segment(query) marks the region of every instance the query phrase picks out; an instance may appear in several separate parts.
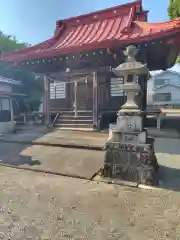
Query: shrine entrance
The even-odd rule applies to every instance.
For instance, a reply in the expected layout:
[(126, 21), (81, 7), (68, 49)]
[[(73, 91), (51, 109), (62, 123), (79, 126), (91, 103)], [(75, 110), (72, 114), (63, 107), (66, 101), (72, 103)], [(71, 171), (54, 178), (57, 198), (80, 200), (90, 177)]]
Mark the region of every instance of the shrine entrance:
[(84, 80), (86, 81), (78, 82), (77, 83), (77, 89), (76, 93), (77, 101), (77, 110), (93, 110), (93, 84), (92, 80)]
[(72, 106), (73, 104), (73, 109), (75, 112), (82, 111), (93, 111), (93, 80), (92, 76), (88, 76), (86, 77), (74, 80), (71, 84), (70, 89), (70, 100)]
[(68, 83), (68, 106), (69, 110), (78, 111), (93, 110), (93, 81), (91, 80), (77, 81), (76, 80)]

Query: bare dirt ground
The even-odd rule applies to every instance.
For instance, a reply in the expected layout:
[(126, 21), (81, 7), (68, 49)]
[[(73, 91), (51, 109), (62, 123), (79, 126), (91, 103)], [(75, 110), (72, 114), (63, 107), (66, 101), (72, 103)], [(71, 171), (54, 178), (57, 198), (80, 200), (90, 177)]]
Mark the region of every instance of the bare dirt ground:
[(173, 240), (180, 239), (180, 192), (176, 192), (164, 190), (143, 190), (135, 188), (131, 188), (86, 181), (63, 177), (48, 175), (21, 170), (17, 170), (0, 166), (0, 239), (26, 240), (30, 239), (55, 240), (77, 239), (107, 240), (114, 239), (131, 240), (160, 239)]

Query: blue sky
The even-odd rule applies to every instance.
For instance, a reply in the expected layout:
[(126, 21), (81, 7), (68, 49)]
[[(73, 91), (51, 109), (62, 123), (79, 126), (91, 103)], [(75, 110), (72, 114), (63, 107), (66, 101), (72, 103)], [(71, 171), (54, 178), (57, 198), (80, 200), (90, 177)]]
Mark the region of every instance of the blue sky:
[[(31, 44), (35, 44), (45, 40), (52, 36), (53, 32), (55, 28), (55, 24), (56, 20), (78, 15), (97, 10), (133, 1), (134, 0), (67, 0), (4, 0), (0, 0), (0, 30), (4, 31), (7, 34), (14, 35), (20, 41), (26, 42)], [(169, 0), (144, 0), (143, 3), (145, 9), (150, 10), (149, 17), (149, 21), (155, 22), (156, 21), (163, 21), (168, 20), (167, 11)]]

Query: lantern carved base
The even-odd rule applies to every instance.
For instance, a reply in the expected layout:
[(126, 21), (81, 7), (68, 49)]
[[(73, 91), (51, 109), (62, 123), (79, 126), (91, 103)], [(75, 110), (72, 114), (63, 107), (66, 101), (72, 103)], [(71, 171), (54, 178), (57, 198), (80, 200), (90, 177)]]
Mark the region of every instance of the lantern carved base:
[(105, 156), (104, 167), (101, 173), (102, 177), (109, 177), (121, 179), (121, 180), (135, 182), (139, 184), (152, 185), (158, 185), (158, 168), (159, 168), (156, 157), (154, 151), (154, 138), (147, 138), (146, 143), (143, 144), (137, 143), (138, 137), (142, 134), (142, 135), (147, 134), (145, 130), (144, 133), (132, 133), (133, 134), (127, 133), (121, 133), (120, 139), (126, 139), (127, 135), (132, 139), (137, 142), (135, 143), (123, 141), (119, 142), (115, 142), (110, 140), (106, 142), (106, 152)]

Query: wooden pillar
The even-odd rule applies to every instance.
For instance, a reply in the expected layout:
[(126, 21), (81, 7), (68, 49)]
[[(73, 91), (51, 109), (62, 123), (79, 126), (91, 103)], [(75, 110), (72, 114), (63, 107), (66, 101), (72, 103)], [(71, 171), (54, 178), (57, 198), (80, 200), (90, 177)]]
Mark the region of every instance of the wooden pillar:
[(93, 127), (96, 128), (98, 127), (98, 91), (97, 86), (98, 88), (97, 83), (97, 74), (95, 71), (93, 74)]
[[(146, 111), (147, 107), (147, 85), (148, 75), (143, 75), (139, 77), (139, 82), (138, 80), (140, 87), (141, 85), (140, 101), (140, 108), (142, 111)], [(146, 114), (144, 114), (143, 121), (143, 127), (145, 126), (146, 118)]]
[(11, 116), (11, 121), (14, 121), (14, 117), (13, 106), (13, 102), (11, 96), (9, 99), (9, 103)]
[(49, 106), (50, 97), (49, 82), (48, 78), (46, 77), (48, 76), (44, 76), (44, 97), (45, 95), (44, 101), (44, 105), (45, 119), (45, 123), (48, 127), (49, 126), (51, 122), (50, 115), (50, 104)]
[(144, 87), (143, 92), (144, 93), (142, 105), (143, 110), (146, 110), (147, 108), (147, 83), (148, 77), (149, 76), (145, 75), (143, 77), (144, 82), (143, 80), (144, 85), (143, 83)]
[(77, 118), (78, 117), (77, 106), (77, 86), (78, 82), (76, 80), (74, 83), (74, 105), (75, 117)]

